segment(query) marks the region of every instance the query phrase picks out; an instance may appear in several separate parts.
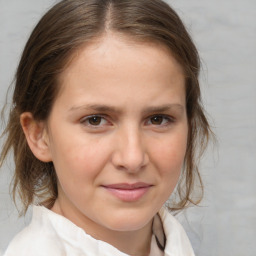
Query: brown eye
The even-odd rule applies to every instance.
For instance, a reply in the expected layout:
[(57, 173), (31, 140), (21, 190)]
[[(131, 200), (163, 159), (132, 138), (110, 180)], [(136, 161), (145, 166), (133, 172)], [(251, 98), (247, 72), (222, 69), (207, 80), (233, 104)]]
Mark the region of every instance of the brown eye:
[(91, 129), (102, 129), (107, 127), (105, 126), (110, 126), (112, 125), (104, 116), (98, 115), (90, 115), (85, 117), (80, 120), (80, 123), (84, 126)]
[(161, 125), (163, 121), (164, 117), (163, 119), (163, 116), (155, 116), (150, 119), (152, 124), (155, 125)]
[(96, 126), (101, 124), (102, 118), (103, 117), (97, 116), (92, 116), (94, 117), (90, 117), (88, 120), (88, 123), (91, 125)]

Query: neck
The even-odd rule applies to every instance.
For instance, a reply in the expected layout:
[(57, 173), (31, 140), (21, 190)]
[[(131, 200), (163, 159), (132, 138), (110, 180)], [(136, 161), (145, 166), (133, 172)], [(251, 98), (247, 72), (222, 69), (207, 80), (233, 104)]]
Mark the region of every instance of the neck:
[[(69, 211), (68, 213), (64, 211), (59, 200), (57, 200), (51, 210), (58, 214), (59, 214), (69, 219), (75, 224), (80, 227), (84, 229), (86, 233), (98, 240), (101, 240), (113, 246), (119, 250), (129, 255), (138, 256), (143, 256), (148, 255), (150, 251), (152, 232), (152, 220), (146, 225), (139, 230), (129, 231), (117, 231), (108, 229), (104, 227), (99, 227), (99, 225), (91, 220), (90, 220), (84, 216), (78, 216), (74, 211), (73, 213)], [(76, 214), (76, 218), (69, 217)]]
[(129, 255), (138, 256), (144, 256), (149, 254), (150, 250), (152, 231), (152, 224), (150, 221), (150, 223), (141, 229), (139, 230), (126, 232), (122, 231), (111, 231), (111, 233), (108, 232), (108, 235), (103, 237), (102, 235), (98, 238), (112, 245), (121, 251)]

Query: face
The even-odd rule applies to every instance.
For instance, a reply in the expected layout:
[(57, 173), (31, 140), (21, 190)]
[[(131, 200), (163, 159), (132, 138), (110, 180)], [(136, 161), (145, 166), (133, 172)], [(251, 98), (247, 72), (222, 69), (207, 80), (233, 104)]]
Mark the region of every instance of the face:
[(164, 47), (155, 44), (135, 43), (123, 38), (108, 36), (93, 44), (85, 46), (76, 56), (60, 78), (60, 92), (56, 99), (47, 122), (48, 144), (50, 155), (55, 167), (58, 179), (58, 198), (53, 209), (65, 216), (78, 225), (90, 230), (96, 234), (102, 230), (129, 231), (141, 229), (149, 223), (171, 194), (178, 180), (183, 163), (186, 150), (188, 128), (185, 104), (185, 80), (181, 66)]

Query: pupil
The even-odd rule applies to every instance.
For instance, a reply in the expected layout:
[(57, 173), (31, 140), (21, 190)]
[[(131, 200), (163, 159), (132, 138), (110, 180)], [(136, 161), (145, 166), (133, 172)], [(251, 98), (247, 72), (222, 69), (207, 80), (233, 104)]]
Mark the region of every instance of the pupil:
[(94, 116), (96, 117), (92, 117), (89, 119), (89, 123), (92, 125), (99, 125), (101, 121), (101, 117)]
[(152, 118), (151, 119), (152, 124), (158, 125), (162, 123), (163, 119), (164, 118), (160, 116), (156, 116)]

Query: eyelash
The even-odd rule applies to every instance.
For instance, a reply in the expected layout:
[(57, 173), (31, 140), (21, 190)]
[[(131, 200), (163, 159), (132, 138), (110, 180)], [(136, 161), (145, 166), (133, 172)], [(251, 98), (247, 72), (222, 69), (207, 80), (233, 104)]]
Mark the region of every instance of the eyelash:
[[(145, 124), (147, 125), (151, 125), (155, 127), (165, 127), (170, 125), (175, 122), (175, 119), (172, 117), (168, 115), (160, 114), (154, 114), (156, 115), (149, 116), (146, 120)], [(96, 128), (94, 129), (102, 128), (102, 126), (101, 122), (104, 120), (105, 124), (103, 124), (104, 127), (106, 124), (111, 126), (111, 122), (109, 122), (107, 117), (104, 115), (98, 114), (96, 115), (92, 115), (85, 117), (80, 120), (80, 123), (89, 127)], [(93, 118), (97, 119), (97, 118), (101, 119), (99, 121), (99, 124), (93, 124), (89, 123)], [(161, 124), (153, 124), (152, 121), (153, 118), (160, 118)], [(151, 124), (148, 124), (148, 122), (151, 122)], [(163, 121), (164, 123), (164, 124), (162, 123)]]
[(94, 118), (100, 118), (100, 123), (103, 119), (104, 120), (108, 123), (110, 124), (110, 123), (104, 115), (91, 115), (86, 117), (85, 117), (81, 119), (80, 123), (84, 124), (85, 125), (90, 127), (97, 128), (102, 127), (99, 125), (94, 125), (89, 123), (91, 119), (92, 120)]
[(164, 119), (165, 121), (165, 123), (164, 124), (160, 123), (162, 124), (154, 124), (152, 123), (153, 126), (159, 126), (164, 127), (169, 125), (173, 123), (174, 123), (175, 119), (172, 117), (167, 115), (161, 114), (155, 114), (157, 115), (153, 115), (148, 118), (147, 119), (152, 122), (152, 119), (155, 118), (161, 118), (163, 122)]

